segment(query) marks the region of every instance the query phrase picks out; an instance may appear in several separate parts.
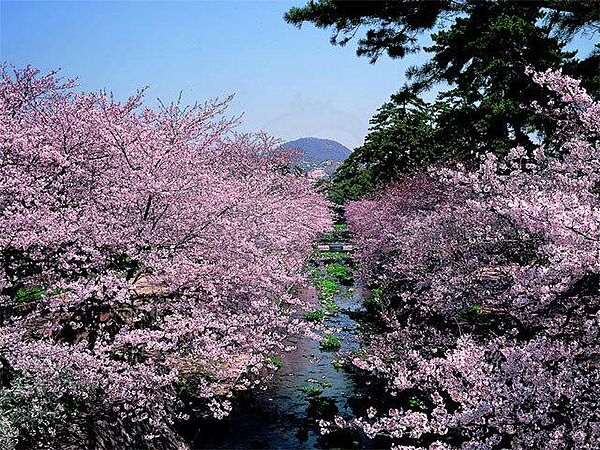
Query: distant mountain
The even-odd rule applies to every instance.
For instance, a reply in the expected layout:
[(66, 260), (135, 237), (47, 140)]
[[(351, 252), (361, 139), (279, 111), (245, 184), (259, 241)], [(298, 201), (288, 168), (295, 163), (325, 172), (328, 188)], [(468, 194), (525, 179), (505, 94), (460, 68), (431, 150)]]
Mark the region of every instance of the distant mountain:
[(302, 151), (303, 155), (300, 159), (301, 162), (312, 164), (318, 166), (327, 161), (340, 163), (346, 159), (350, 154), (351, 150), (343, 145), (335, 141), (327, 139), (323, 139), (312, 137), (306, 137), (285, 143), (283, 147), (287, 149), (296, 149)]

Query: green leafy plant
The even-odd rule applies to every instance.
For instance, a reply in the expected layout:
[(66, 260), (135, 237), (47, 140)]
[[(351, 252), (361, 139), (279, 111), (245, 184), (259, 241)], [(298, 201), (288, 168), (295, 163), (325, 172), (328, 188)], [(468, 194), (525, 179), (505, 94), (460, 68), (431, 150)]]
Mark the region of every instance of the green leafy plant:
[(320, 258), (326, 261), (337, 261), (342, 260), (348, 257), (348, 252), (338, 252), (324, 251), (326, 252), (321, 252), (319, 256)]
[(335, 231), (341, 232), (346, 231), (347, 231), (348, 227), (349, 226), (345, 223), (337, 223), (333, 225)]
[(339, 339), (335, 335), (328, 333), (323, 336), (323, 340), (320, 343), (320, 349), (323, 351), (338, 351), (341, 347), (341, 343)]
[(331, 297), (331, 296), (339, 291), (339, 287), (337, 283), (333, 279), (329, 278), (323, 278), (317, 282), (317, 288), (320, 292), (322, 294), (327, 297)]
[(318, 280), (322, 277), (322, 273), (320, 268), (311, 264), (308, 269), (308, 275), (310, 280), (314, 283), (318, 283)]
[(323, 299), (321, 303), (326, 310), (332, 313), (336, 313), (340, 311), (340, 307), (336, 302), (331, 299)]
[(371, 294), (374, 300), (380, 300), (382, 296), (382, 290), (379, 288), (375, 288), (371, 290)]
[(317, 321), (322, 320), (325, 316), (325, 312), (320, 309), (316, 309), (318, 310), (311, 311), (304, 314), (304, 319), (307, 321)]
[(350, 282), (352, 279), (352, 273), (350, 269), (346, 266), (337, 262), (335, 262), (326, 266), (326, 271), (328, 275), (334, 277), (338, 280), (343, 283)]
[(484, 324), (491, 325), (498, 322), (502, 315), (497, 313), (499, 312), (488, 309), (485, 309), (478, 305), (472, 305), (474, 306), (467, 307), (461, 310), (459, 313), (462, 318), (472, 323)]
[(466, 308), (461, 312), (465, 315), (470, 315), (481, 314), (482, 311), (481, 306), (475, 305), (473, 306), (471, 306)]
[(410, 396), (408, 400), (409, 407), (414, 410), (418, 410), (421, 409), (421, 402), (417, 397), (413, 396)]
[(334, 399), (326, 397), (320, 396), (309, 398), (309, 406), (307, 410), (307, 416), (311, 418), (330, 418), (335, 417), (338, 413), (338, 408)]
[(355, 292), (355, 289), (353, 288), (349, 288), (345, 290), (342, 295), (345, 298), (352, 298)]
[(266, 360), (267, 364), (268, 364), (276, 369), (277, 369), (281, 368), (282, 364), (282, 359), (278, 357), (273, 355), (266, 358)]
[(28, 289), (24, 288), (18, 289), (14, 297), (17, 303), (27, 303), (39, 300), (43, 295), (47, 294), (47, 292), (41, 288), (35, 286)]
[(323, 389), (319, 386), (303, 386), (301, 389), (302, 392), (309, 397), (315, 397), (319, 396), (323, 393)]
[(326, 381), (317, 380), (317, 379), (310, 378), (306, 380), (308, 382), (319, 386), (323, 388), (333, 387), (332, 386), (332, 384)]

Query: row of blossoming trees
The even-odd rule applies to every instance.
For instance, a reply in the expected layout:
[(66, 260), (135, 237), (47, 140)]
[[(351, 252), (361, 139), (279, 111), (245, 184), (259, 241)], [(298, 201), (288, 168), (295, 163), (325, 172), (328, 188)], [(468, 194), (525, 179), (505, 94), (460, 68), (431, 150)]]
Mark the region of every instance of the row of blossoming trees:
[[(382, 433), (391, 436), (399, 449), (600, 449), (600, 104), (593, 102), (574, 80), (555, 72), (531, 74), (536, 82), (557, 94), (557, 101), (547, 113), (556, 117), (560, 130), (552, 147), (540, 148), (531, 155), (517, 147), (504, 159), (489, 154), (477, 172), (437, 167), (426, 174), (410, 176), (370, 198), (350, 204), (346, 215), (360, 245), (359, 262), (368, 281), (383, 291), (380, 309), (387, 330), (368, 337), (366, 350), (354, 359), (354, 364), (385, 379), (389, 397), (352, 424), (372, 435)], [(338, 425), (349, 425), (339, 418)]]
[(0, 83), (0, 250), (0, 448), (59, 447), (63, 448), (166, 447), (180, 445), (173, 425), (190, 411), (219, 417), (228, 413), (232, 392), (258, 385), (272, 366), (271, 357), (285, 346), (285, 337), (301, 326), (291, 315), (300, 305), (294, 294), (303, 281), (302, 270), (312, 239), (331, 225), (327, 203), (306, 179), (288, 174), (289, 159), (270, 138), (258, 135), (241, 135), (231, 132), (235, 122), (224, 117), (227, 100), (186, 107), (177, 103), (154, 109), (142, 108), (142, 92), (120, 103), (105, 93), (74, 92), (74, 83), (30, 69), (3, 71)]

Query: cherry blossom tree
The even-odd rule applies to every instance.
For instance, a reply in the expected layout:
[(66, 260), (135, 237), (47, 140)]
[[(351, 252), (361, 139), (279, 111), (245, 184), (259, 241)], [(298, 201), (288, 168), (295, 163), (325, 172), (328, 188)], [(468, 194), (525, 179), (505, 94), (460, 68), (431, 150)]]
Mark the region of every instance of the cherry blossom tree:
[[(488, 154), (476, 173), (460, 168), (436, 168), (427, 174), (410, 177), (371, 198), (350, 204), (346, 213), (361, 249), (358, 257), (364, 278), (383, 292), (378, 309), (387, 331), (368, 336), (365, 350), (355, 356), (353, 364), (386, 380), (388, 398), (365, 411), (365, 417), (353, 420), (337, 419), (337, 426), (358, 426), (370, 435), (383, 434), (390, 436), (398, 449), (565, 449), (594, 449), (600, 447), (600, 390), (598, 345), (600, 341), (600, 105), (592, 101), (577, 81), (556, 72), (532, 73), (533, 80), (557, 94), (558, 99), (548, 112), (561, 126), (554, 144), (529, 155), (517, 147), (502, 161)], [(325, 432), (335, 424), (323, 423)]]
[(98, 449), (122, 445), (163, 449), (181, 445), (176, 425), (190, 414), (224, 416), (230, 411), (233, 392), (260, 384), (269, 374), (271, 356), (285, 349), (287, 336), (301, 329), (295, 312), (303, 307), (296, 294), (305, 281), (303, 269), (314, 238), (330, 227), (328, 204), (308, 179), (290, 174), (290, 157), (268, 136), (235, 133), (236, 120), (225, 117), (228, 98), (184, 107), (180, 101), (153, 109), (143, 106), (143, 90), (121, 103), (105, 92), (92, 93), (76, 92), (74, 80), (61, 80), (56, 73), (41, 75), (37, 69), (11, 70), (5, 66), (0, 83), (0, 250), (3, 258), (0, 273), (0, 440), (4, 447), (91, 446)]

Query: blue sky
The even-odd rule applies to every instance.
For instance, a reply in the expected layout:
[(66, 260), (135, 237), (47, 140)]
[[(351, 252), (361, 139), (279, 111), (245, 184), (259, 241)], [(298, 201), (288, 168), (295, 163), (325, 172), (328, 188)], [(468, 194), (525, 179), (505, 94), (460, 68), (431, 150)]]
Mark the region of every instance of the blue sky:
[(140, 86), (149, 85), (148, 102), (152, 104), (156, 98), (171, 100), (181, 91), (188, 102), (235, 93), (236, 97), (231, 109), (232, 113), (244, 113), (242, 129), (266, 131), (284, 139), (312, 136), (332, 138), (352, 148), (361, 143), (368, 127), (368, 120), (379, 106), (404, 82), (403, 72), (408, 62), (384, 60), (374, 66), (354, 55), (354, 47), (339, 48), (330, 46), (328, 32), (308, 25), (299, 30), (284, 22), (282, 15), (291, 6), (305, 2), (232, 0), (187, 2), (17, 2), (2, 0), (0, 59), (17, 66), (30, 64), (45, 70), (61, 68), (65, 76), (77, 76), (82, 88), (88, 90), (106, 88), (123, 98)]
[(62, 1), (41, 2), (0, 0), (0, 59), (16, 66), (33, 65), (43, 70), (60, 69), (65, 76), (79, 78), (81, 88), (87, 90), (108, 89), (122, 99), (142, 86), (150, 85), (147, 102), (152, 105), (157, 97), (167, 101), (176, 98), (181, 90), (187, 103), (236, 93), (231, 114), (244, 113), (242, 130), (262, 130), (286, 140), (306, 136), (332, 138), (352, 148), (362, 143), (370, 118), (379, 106), (404, 83), (404, 71), (407, 66), (420, 62), (420, 55), (400, 61), (383, 57), (375, 66), (354, 55), (355, 46), (334, 47), (329, 44), (329, 32), (306, 25), (300, 30), (285, 23), (282, 16), (292, 5), (303, 5), (305, 1), (267, 0), (172, 1), (168, 2), (131, 1), (127, 2)]

